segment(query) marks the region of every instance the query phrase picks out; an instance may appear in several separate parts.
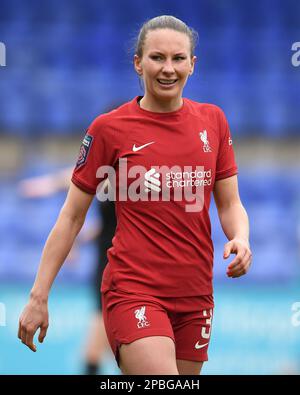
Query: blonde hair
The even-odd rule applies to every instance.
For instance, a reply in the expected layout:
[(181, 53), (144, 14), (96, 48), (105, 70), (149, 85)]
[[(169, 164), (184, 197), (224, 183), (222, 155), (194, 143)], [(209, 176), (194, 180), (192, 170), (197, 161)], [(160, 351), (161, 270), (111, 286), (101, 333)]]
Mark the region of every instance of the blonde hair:
[(147, 21), (143, 24), (136, 39), (135, 49), (135, 53), (141, 58), (143, 55), (143, 49), (148, 32), (158, 29), (171, 29), (176, 31), (181, 32), (187, 35), (190, 41), (191, 47), (191, 57), (193, 57), (194, 53), (198, 40), (198, 33), (192, 28), (187, 25), (182, 21), (174, 16), (168, 15), (161, 15), (163, 16), (158, 16)]

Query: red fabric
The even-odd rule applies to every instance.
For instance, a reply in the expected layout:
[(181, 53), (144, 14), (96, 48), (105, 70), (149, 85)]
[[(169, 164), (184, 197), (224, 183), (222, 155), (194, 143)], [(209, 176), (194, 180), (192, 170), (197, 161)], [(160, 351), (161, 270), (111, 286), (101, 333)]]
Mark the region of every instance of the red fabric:
[[(156, 113), (144, 110), (139, 107), (137, 97), (112, 112), (97, 117), (86, 133), (93, 138), (85, 162), (74, 170), (72, 181), (80, 188), (89, 193), (96, 193), (97, 186), (105, 177), (97, 178), (96, 173), (99, 166), (110, 165), (115, 168), (117, 184), (116, 193), (116, 212), (118, 224), (112, 246), (108, 251), (108, 264), (105, 270), (102, 283), (102, 291), (118, 289), (132, 292), (164, 297), (205, 295), (212, 294), (213, 247), (211, 239), (211, 228), (209, 216), (210, 197), (215, 181), (237, 174), (237, 170), (229, 128), (224, 114), (217, 106), (209, 104), (201, 104), (185, 98), (182, 109), (171, 113)], [(171, 186), (171, 201), (163, 201), (160, 193), (158, 201), (120, 201), (119, 196), (120, 169), (118, 163), (119, 158), (126, 159), (128, 170), (137, 165), (143, 166), (146, 170), (163, 166), (174, 167), (183, 171), (189, 166), (192, 171), (201, 165), (206, 173), (204, 178), (206, 183), (202, 188), (204, 199), (201, 211), (193, 212), (186, 212), (188, 202), (185, 198), (179, 201), (174, 200), (174, 188)], [(128, 177), (128, 187), (134, 185), (135, 178)], [(134, 151), (132, 147), (139, 148), (149, 143), (146, 147)], [(167, 181), (162, 178), (162, 183)]]
[(141, 338), (152, 336), (166, 336), (171, 338), (175, 342), (176, 355), (176, 359), (185, 359), (199, 362), (208, 360), (208, 348), (210, 340), (214, 304), (213, 297), (209, 295), (196, 296), (192, 297), (157, 298), (153, 296), (139, 295), (118, 291), (108, 291), (102, 295), (103, 317), (106, 331), (109, 342), (118, 364), (119, 364), (119, 346), (122, 344), (127, 344)]

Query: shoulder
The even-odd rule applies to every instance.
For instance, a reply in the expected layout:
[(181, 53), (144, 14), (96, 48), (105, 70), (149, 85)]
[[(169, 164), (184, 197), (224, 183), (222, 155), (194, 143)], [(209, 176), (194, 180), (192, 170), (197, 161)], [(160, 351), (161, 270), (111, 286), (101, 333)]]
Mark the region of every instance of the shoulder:
[(189, 112), (194, 115), (197, 116), (206, 117), (213, 121), (216, 121), (221, 122), (219, 121), (225, 118), (225, 116), (224, 111), (218, 106), (214, 104), (210, 103), (203, 103), (191, 100), (192, 99), (185, 99), (189, 108)]
[(129, 112), (129, 107), (130, 103), (128, 102), (127, 102), (115, 108), (108, 112), (103, 113), (97, 116), (96, 117), (92, 122), (90, 126), (92, 126), (98, 128), (102, 128), (106, 126), (109, 126), (112, 122), (125, 115)]
[(108, 139), (113, 138), (117, 135), (120, 138), (120, 132), (122, 128), (120, 126), (120, 122), (123, 118), (129, 111), (129, 103), (127, 102), (114, 109), (110, 111), (99, 115), (92, 121), (87, 130), (87, 134), (91, 135), (97, 139)]

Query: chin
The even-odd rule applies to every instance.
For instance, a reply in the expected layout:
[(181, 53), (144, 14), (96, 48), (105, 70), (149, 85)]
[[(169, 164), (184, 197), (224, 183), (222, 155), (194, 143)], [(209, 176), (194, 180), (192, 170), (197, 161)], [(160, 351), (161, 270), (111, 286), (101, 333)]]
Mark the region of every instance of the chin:
[(156, 91), (155, 94), (156, 97), (162, 99), (166, 100), (170, 100), (178, 98), (180, 95), (180, 91), (176, 90), (176, 92), (174, 89), (174, 92), (162, 91)]

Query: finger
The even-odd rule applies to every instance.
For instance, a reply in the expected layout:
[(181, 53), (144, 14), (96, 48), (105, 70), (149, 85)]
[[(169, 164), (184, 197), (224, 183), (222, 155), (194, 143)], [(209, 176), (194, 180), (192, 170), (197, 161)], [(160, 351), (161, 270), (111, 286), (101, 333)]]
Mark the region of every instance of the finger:
[(34, 352), (36, 352), (36, 347), (33, 343), (33, 339), (35, 332), (33, 329), (31, 329), (27, 331), (26, 338), (26, 345)]
[(46, 337), (48, 326), (49, 325), (44, 325), (46, 326), (41, 326), (41, 327), (38, 339), (41, 344), (43, 342), (45, 337)]
[(243, 251), (239, 251), (236, 256), (233, 260), (228, 266), (228, 270), (230, 270), (234, 269), (240, 264), (241, 264), (246, 254), (246, 250), (241, 250)]
[(226, 259), (230, 256), (232, 249), (232, 244), (226, 244), (224, 248), (223, 256), (225, 260)]
[(238, 268), (240, 267), (238, 266), (247, 266), (250, 261), (250, 256), (246, 251), (245, 255), (242, 255), (242, 253), (237, 255), (235, 259), (228, 265), (228, 270), (234, 270)]
[(23, 325), (21, 328), (21, 335), (20, 333), (22, 343), (26, 345), (26, 340), (27, 332), (25, 327)]
[(230, 276), (231, 277), (233, 278), (237, 278), (242, 276), (246, 274), (248, 270), (247, 268), (243, 268), (241, 269)]
[(228, 275), (228, 277), (237, 277), (243, 274), (246, 274), (246, 268), (243, 266), (241, 266), (236, 269), (227, 273)]
[(233, 269), (228, 271), (227, 273), (229, 277), (238, 277), (242, 275), (247, 273), (250, 267), (250, 264), (251, 260), (249, 259), (244, 259), (241, 264), (237, 266)]

